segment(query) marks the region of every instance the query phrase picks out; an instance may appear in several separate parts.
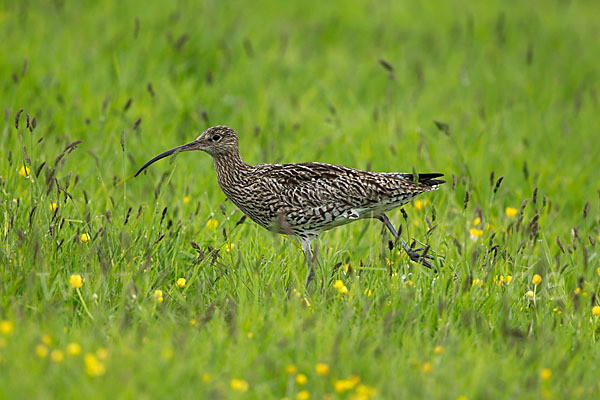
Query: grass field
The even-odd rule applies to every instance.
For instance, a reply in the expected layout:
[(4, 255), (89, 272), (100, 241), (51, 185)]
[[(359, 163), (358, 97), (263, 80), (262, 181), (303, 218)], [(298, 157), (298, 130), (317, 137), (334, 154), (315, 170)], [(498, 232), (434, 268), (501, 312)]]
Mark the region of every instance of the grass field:
[[(600, 6), (595, 1), (469, 2), (281, 2), (272, 0), (220, 2), (64, 1), (0, 1), (0, 98), (4, 116), (0, 123), (0, 236), (0, 398), (122, 398), (389, 399), (600, 398), (600, 298), (599, 104)], [(137, 179), (132, 175), (149, 157), (193, 139), (208, 126), (227, 124), (239, 131), (241, 153), (248, 163), (320, 161), (379, 171), (444, 172), (449, 183), (405, 207), (407, 218), (397, 209), (389, 217), (408, 236), (430, 245), (440, 274), (410, 262), (404, 254), (388, 248), (389, 237), (378, 221), (359, 221), (321, 236), (315, 291), (304, 293), (307, 266), (298, 244), (246, 220), (218, 188), (210, 156), (196, 151), (158, 162)]]

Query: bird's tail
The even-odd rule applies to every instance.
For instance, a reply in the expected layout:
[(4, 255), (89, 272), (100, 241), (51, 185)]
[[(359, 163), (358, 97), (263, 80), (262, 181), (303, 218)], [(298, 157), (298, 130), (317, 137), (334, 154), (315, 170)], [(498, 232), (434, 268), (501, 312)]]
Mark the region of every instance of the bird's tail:
[[(447, 181), (440, 179), (434, 179), (445, 175), (441, 173), (425, 173), (423, 174), (418, 174), (418, 178), (417, 182), (427, 187), (434, 187), (442, 184)], [(415, 182), (414, 174), (410, 173), (386, 173), (392, 176), (398, 177), (412, 182)]]
[[(445, 176), (441, 173), (426, 173), (424, 174), (418, 174), (418, 182), (426, 186), (437, 186), (442, 184), (447, 181), (440, 179), (434, 179)], [(407, 175), (406, 179), (410, 180), (414, 180), (413, 174), (405, 174)]]

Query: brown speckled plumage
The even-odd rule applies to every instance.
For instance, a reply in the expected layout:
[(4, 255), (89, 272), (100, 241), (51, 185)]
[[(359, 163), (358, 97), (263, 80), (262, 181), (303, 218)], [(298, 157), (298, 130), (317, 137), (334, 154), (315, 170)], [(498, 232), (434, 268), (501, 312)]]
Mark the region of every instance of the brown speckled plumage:
[[(364, 218), (376, 218), (381, 220), (397, 239), (398, 234), (384, 213), (407, 203), (419, 194), (437, 189), (444, 181), (436, 179), (443, 174), (420, 174), (416, 183), (412, 174), (368, 172), (340, 166), (322, 163), (270, 164), (249, 165), (242, 160), (238, 148), (238, 137), (234, 130), (225, 126), (215, 126), (202, 133), (195, 141), (160, 154), (142, 166), (135, 175), (157, 160), (179, 151), (202, 150), (212, 155), (219, 185), (227, 197), (251, 219), (268, 230), (297, 237), (301, 242), (310, 267), (311, 261), (310, 242), (323, 231)], [(427, 259), (401, 241), (403, 246), (412, 259), (431, 267)], [(311, 266), (307, 286), (315, 275)]]

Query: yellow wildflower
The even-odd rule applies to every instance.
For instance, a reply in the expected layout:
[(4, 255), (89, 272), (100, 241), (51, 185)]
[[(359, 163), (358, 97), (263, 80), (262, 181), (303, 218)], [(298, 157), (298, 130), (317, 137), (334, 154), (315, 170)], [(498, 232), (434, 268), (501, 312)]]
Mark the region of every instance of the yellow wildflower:
[(600, 306), (597, 306), (597, 305), (593, 307), (592, 312), (594, 316), (596, 316), (600, 315)]
[(82, 234), (81, 234), (80, 238), (81, 242), (85, 243), (89, 241), (90, 239), (90, 235), (88, 233), (84, 233)]
[(248, 331), (247, 336), (248, 339), (252, 339), (254, 335), (253, 332), (249, 332)]
[(12, 332), (14, 328), (14, 324), (13, 321), (6, 320), (2, 320), (1, 322), (0, 320), (0, 333), (4, 334), (5, 335), (10, 335)]
[(483, 285), (483, 281), (481, 279), (477, 279), (477, 278), (473, 280), (472, 286), (476, 286), (481, 287)]
[(180, 278), (178, 278), (176, 282), (176, 286), (180, 288), (184, 288), (186, 285), (186, 279), (182, 277)]
[(48, 354), (48, 347), (42, 344), (40, 344), (36, 346), (35, 351), (39, 358), (45, 358)]
[(212, 219), (212, 218), (208, 220), (206, 224), (206, 227), (211, 230), (215, 230), (219, 223), (216, 219)]
[(471, 228), (469, 231), (470, 234), (473, 239), (477, 239), (479, 237), (483, 235), (484, 231), (480, 229), (475, 228)]
[(365, 399), (367, 400), (372, 396), (376, 394), (376, 389), (363, 384), (361, 384), (356, 387), (356, 395), (354, 398), (357, 400), (361, 399)]
[(321, 376), (325, 376), (329, 374), (330, 370), (328, 364), (322, 363), (318, 363), (315, 367), (316, 373)]
[(364, 292), (365, 295), (367, 295), (367, 297), (371, 297), (372, 295), (372, 290), (370, 289), (365, 289)]
[(301, 374), (296, 375), (296, 376), (295, 380), (298, 385), (305, 385), (307, 382), (307, 378), (305, 374), (299, 373)]
[(206, 383), (210, 382), (211, 378), (212, 378), (211, 374), (207, 373), (203, 373), (201, 377), (201, 381), (204, 383)]
[(540, 378), (545, 381), (549, 379), (551, 377), (552, 373), (552, 372), (549, 368), (545, 368), (540, 371)]
[(506, 206), (505, 211), (506, 216), (510, 217), (514, 217), (517, 213), (518, 210), (515, 208), (511, 207), (507, 207)]
[(188, 196), (184, 196), (183, 200), (184, 204), (188, 204), (190, 200), (190, 197)]
[(249, 385), (245, 380), (239, 379), (231, 379), (230, 382), (230, 387), (235, 391), (241, 392), (245, 392), (249, 389)]
[(49, 204), (49, 209), (52, 213), (54, 211), (58, 208), (58, 204), (53, 202)]
[(87, 353), (84, 357), (84, 361), (86, 373), (91, 376), (100, 376), (105, 375), (106, 369), (103, 363), (99, 361), (95, 355), (91, 353)]
[(340, 293), (342, 294), (346, 294), (348, 293), (348, 289), (347, 288), (341, 280), (337, 280), (334, 284), (334, 288)]
[(80, 354), (82, 350), (80, 345), (77, 343), (71, 342), (73, 343), (69, 343), (66, 347), (66, 353), (72, 356), (76, 356)]
[(439, 355), (443, 353), (444, 351), (444, 347), (440, 345), (436, 345), (438, 346), (435, 346), (434, 350), (434, 354)]
[(507, 284), (510, 284), (511, 280), (512, 282), (512, 277), (511, 275), (507, 275), (505, 279)]
[(480, 217), (477, 217), (473, 220), (472, 225), (476, 225), (475, 226), (480, 224), (481, 220)]
[(299, 400), (308, 400), (310, 397), (310, 393), (306, 390), (302, 390), (296, 395), (296, 399)]
[(80, 274), (71, 274), (69, 278), (69, 284), (74, 288), (81, 288), (85, 280)]
[(197, 324), (197, 320), (195, 318), (191, 318), (189, 324), (190, 322), (190, 326), (196, 326)]
[(53, 361), (57, 363), (61, 363), (64, 359), (64, 353), (60, 350), (56, 349), (51, 352), (50, 357)]
[(422, 372), (427, 373), (431, 372), (432, 368), (432, 366), (431, 362), (426, 362), (422, 364), (421, 368)]
[(343, 393), (354, 388), (356, 385), (353, 380), (347, 379), (342, 379), (338, 380), (334, 380), (334, 390), (338, 393)]
[(581, 288), (579, 287), (577, 287), (575, 291), (576, 294), (580, 294), (581, 292)]
[(422, 200), (418, 199), (419, 200), (415, 200), (413, 203), (415, 207), (418, 211), (421, 211), (427, 203), (427, 201), (426, 200)]
[(229, 252), (230, 251), (235, 247), (235, 244), (233, 243), (226, 243), (224, 247), (225, 251)]
[(50, 346), (52, 344), (52, 340), (50, 336), (46, 334), (44, 334), (41, 339), (42, 343), (46, 345), (46, 346)]
[(457, 397), (457, 400), (468, 400), (468, 397), (464, 395), (461, 395)]
[(528, 291), (527, 291), (525, 295), (530, 298), (533, 298), (534, 296), (534, 292), (530, 290)]
[(532, 279), (532, 281), (534, 285), (538, 285), (542, 282), (542, 278), (539, 274), (535, 274)]
[(295, 365), (291, 364), (289, 365), (287, 365), (285, 369), (286, 373), (291, 374), (295, 374), (297, 371), (297, 367)]
[(25, 165), (20, 168), (19, 173), (22, 177), (29, 177), (31, 171), (29, 167)]
[(597, 270), (597, 274), (600, 275), (600, 267), (598, 267)]
[(156, 289), (153, 295), (156, 300), (161, 303), (162, 303), (164, 299), (163, 296), (163, 291), (159, 289)]

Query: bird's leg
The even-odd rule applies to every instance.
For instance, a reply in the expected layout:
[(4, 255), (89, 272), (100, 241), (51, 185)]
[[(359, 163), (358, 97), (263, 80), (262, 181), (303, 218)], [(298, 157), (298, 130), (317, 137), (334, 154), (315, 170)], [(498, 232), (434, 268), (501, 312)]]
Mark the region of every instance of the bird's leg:
[[(383, 213), (377, 217), (377, 218), (384, 223), (384, 224), (392, 234), (396, 241), (400, 240), (403, 248), (411, 260), (415, 261), (420, 263), (426, 267), (432, 269), (432, 266), (428, 259), (433, 259), (433, 257), (425, 253), (424, 254), (420, 253), (420, 249), (414, 249), (410, 246), (401, 238), (399, 236), (397, 231), (385, 213)], [(434, 270), (436, 273), (437, 271), (435, 268)]]
[(309, 287), (314, 278), (315, 273), (312, 264), (312, 263), (311, 240), (301, 240), (302, 247), (304, 251), (306, 258), (309, 271), (307, 281), (305, 286), (305, 290), (308, 290)]

